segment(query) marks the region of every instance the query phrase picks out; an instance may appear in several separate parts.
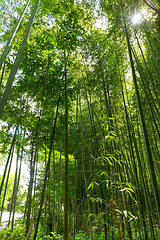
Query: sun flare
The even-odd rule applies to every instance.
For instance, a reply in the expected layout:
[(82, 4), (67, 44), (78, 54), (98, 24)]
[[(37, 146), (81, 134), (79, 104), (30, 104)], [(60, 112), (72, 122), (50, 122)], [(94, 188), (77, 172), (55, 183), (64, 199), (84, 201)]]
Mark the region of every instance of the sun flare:
[(142, 22), (143, 19), (141, 13), (136, 13), (132, 18), (132, 22), (133, 24), (137, 24), (141, 22)]
[(149, 17), (149, 13), (144, 9), (142, 9), (142, 10), (134, 14), (132, 18), (132, 22), (134, 25), (139, 24), (145, 19), (143, 18), (147, 19)]

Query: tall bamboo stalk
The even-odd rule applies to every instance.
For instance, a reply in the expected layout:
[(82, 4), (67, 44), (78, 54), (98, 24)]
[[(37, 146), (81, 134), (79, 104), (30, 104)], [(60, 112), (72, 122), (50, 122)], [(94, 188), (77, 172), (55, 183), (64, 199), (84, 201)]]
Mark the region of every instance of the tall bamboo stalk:
[(64, 48), (64, 68), (65, 86), (65, 188), (64, 205), (64, 240), (68, 240), (69, 228), (69, 224), (68, 226), (69, 221), (68, 214), (68, 87), (67, 70), (67, 60), (66, 51)]
[(37, 233), (40, 219), (43, 203), (44, 199), (44, 195), (47, 181), (48, 173), (50, 166), (50, 162), (52, 151), (54, 139), (55, 134), (56, 126), (57, 121), (58, 113), (60, 98), (58, 100), (56, 111), (54, 123), (53, 128), (51, 139), (49, 151), (49, 154), (47, 163), (45, 171), (45, 176), (43, 185), (41, 198), (39, 212), (38, 211), (38, 216), (36, 226), (34, 235), (33, 240), (36, 240)]
[(9, 48), (13, 40), (19, 26), (23, 18), (25, 12), (30, 2), (30, 0), (28, 0), (27, 4), (25, 5), (24, 9), (21, 14), (17, 23), (14, 29), (13, 30), (12, 34), (11, 34), (10, 38), (9, 38), (5, 48), (0, 59), (0, 70), (1, 70), (3, 62), (5, 59), (9, 51)]
[(5, 163), (5, 167), (3, 175), (1, 184), (0, 189), (0, 197), (1, 195), (3, 186), (6, 174), (9, 162), (12, 151), (14, 145), (17, 132), (18, 128), (16, 128), (15, 131), (12, 142), (9, 152), (6, 164)]
[(131, 48), (130, 44), (129, 39), (127, 28), (124, 16), (122, 6), (121, 8), (122, 14), (124, 26), (126, 39), (127, 40), (127, 44), (129, 56), (132, 72), (133, 79), (137, 101), (140, 117), (141, 121), (142, 129), (144, 137), (145, 144), (148, 161), (152, 186), (153, 191), (156, 205), (158, 217), (160, 221), (160, 201), (158, 189), (156, 176), (155, 173), (154, 164), (151, 150), (149, 141), (148, 136), (146, 125), (142, 108), (139, 92), (137, 82), (136, 76), (133, 59), (132, 56)]
[[(17, 152), (16, 167), (14, 181), (14, 183), (12, 195), (10, 207), (10, 212), (9, 217), (8, 226), (10, 226), (11, 218), (11, 214), (13, 217), (13, 208), (15, 200), (17, 185), (17, 180), (18, 166), (19, 153), (19, 149), (18, 147)], [(12, 226), (13, 228), (13, 225)]]
[(4, 108), (7, 102), (7, 100), (9, 96), (14, 79), (16, 74), (19, 67), (20, 62), (25, 48), (30, 31), (36, 14), (40, 1), (41, 0), (37, 0), (37, 2), (36, 4), (33, 12), (29, 22), (28, 25), (24, 38), (24, 39), (18, 54), (13, 67), (8, 79), (7, 84), (5, 89), (4, 94), (0, 103), (0, 118), (1, 116)]
[(1, 223), (2, 216), (4, 208), (4, 204), (6, 195), (7, 189), (9, 178), (11, 168), (12, 162), (14, 151), (14, 147), (13, 145), (12, 154), (11, 152), (11, 157), (8, 170), (7, 176), (6, 180), (4, 193), (3, 196), (2, 204), (1, 208), (0, 223)]

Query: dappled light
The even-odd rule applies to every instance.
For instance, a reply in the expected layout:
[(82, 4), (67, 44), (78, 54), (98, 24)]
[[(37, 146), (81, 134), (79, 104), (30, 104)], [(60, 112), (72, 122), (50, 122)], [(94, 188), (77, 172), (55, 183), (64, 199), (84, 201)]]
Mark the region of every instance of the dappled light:
[(132, 23), (134, 24), (138, 24), (142, 22), (143, 18), (140, 12), (136, 13), (132, 18)]
[[(1, 0), (0, 5), (1, 17), (0, 30), (0, 137), (0, 240), (56, 240), (160, 240), (160, 175), (159, 170), (160, 148), (160, 78), (160, 45), (159, 16), (153, 4), (149, 5), (144, 1), (108, 1), (80, 0), (73, 1), (41, 0)], [(160, 7), (159, 2), (155, 1), (156, 9)]]

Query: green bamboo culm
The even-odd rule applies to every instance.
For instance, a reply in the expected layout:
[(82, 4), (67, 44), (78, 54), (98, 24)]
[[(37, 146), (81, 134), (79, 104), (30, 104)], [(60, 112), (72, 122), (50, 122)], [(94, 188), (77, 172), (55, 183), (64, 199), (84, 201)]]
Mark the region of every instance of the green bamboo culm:
[(36, 14), (38, 6), (39, 6), (40, 0), (38, 0), (35, 7), (29, 22), (28, 25), (28, 27), (25, 34), (24, 39), (19, 52), (16, 59), (13, 67), (8, 79), (4, 94), (0, 103), (0, 118), (1, 116), (4, 108), (7, 102), (7, 100), (9, 96), (13, 82), (19, 66), (21, 59), (22, 56), (25, 48), (30, 31), (34, 20), (34, 18)]
[(150, 145), (146, 126), (143, 112), (140, 97), (137, 82), (134, 64), (132, 56), (131, 48), (129, 38), (126, 24), (123, 11), (123, 9), (121, 6), (121, 11), (123, 19), (125, 35), (126, 37), (127, 44), (129, 56), (132, 72), (133, 79), (135, 90), (136, 97), (137, 101), (138, 109), (139, 111), (142, 128), (144, 139), (146, 150), (148, 161), (149, 168), (151, 180), (152, 187), (154, 195), (157, 211), (158, 216), (158, 220), (160, 220), (160, 199), (158, 189), (156, 176), (154, 166)]
[[(160, 108), (160, 102), (159, 104), (158, 94), (154, 83), (153, 78), (151, 74), (145, 58), (142, 48), (140, 43), (136, 32), (134, 28), (133, 31), (134, 29), (134, 34), (139, 48), (143, 59), (143, 61), (145, 65), (148, 75), (151, 85), (153, 89), (153, 91), (155, 95), (157, 102), (158, 107)], [(149, 87), (149, 81), (147, 80), (146, 82)]]
[[(33, 240), (36, 240), (38, 229), (39, 224), (40, 220), (40, 218), (42, 210), (44, 200), (44, 196), (46, 187), (48, 174), (50, 166), (51, 155), (53, 147), (54, 138), (55, 134), (56, 126), (58, 115), (59, 105), (60, 101), (60, 97), (59, 97), (56, 110), (55, 118), (53, 126), (53, 130), (51, 139), (49, 153), (48, 160), (46, 165), (45, 174), (43, 185), (41, 198), (40, 205), (38, 213), (38, 216), (35, 229)], [(27, 236), (26, 239), (28, 239)]]
[(22, 13), (20, 16), (16, 25), (15, 28), (14, 28), (12, 33), (8, 40), (8, 41), (5, 47), (0, 59), (0, 71), (2, 67), (2, 65), (9, 51), (10, 46), (18, 29), (19, 26), (22, 20), (26, 10), (29, 4), (30, 0), (28, 0), (27, 4), (26, 4)]
[[(145, 76), (141, 65), (139, 61), (134, 48), (132, 46), (131, 49), (132, 47), (132, 52), (134, 57), (136, 61), (137, 67), (137, 69), (139, 73), (141, 81), (139, 81), (139, 83), (145, 94), (146, 99), (150, 110), (152, 119), (154, 123), (159, 139), (160, 137), (159, 127), (160, 125), (160, 117), (159, 110), (156, 105), (155, 100), (153, 96), (151, 91), (150, 90), (148, 85), (146, 84), (145, 83)], [(148, 93), (147, 91), (148, 89)]]
[[(131, 152), (132, 159), (133, 169), (135, 177), (135, 182), (137, 190), (137, 193), (136, 193), (139, 204), (138, 205), (139, 211), (142, 218), (142, 223), (144, 227), (144, 234), (145, 240), (149, 239), (148, 238), (148, 231), (147, 231), (143, 208), (141, 208), (142, 204), (142, 198), (140, 192), (140, 180), (138, 178), (138, 173), (136, 165), (135, 156), (133, 149), (136, 148), (135, 149), (135, 150), (139, 166), (140, 170), (141, 169), (141, 165), (140, 158), (136, 141), (135, 136), (133, 129), (133, 127), (130, 122), (125, 101), (125, 99), (123, 91), (123, 86), (122, 88), (122, 94), (124, 107), (127, 123), (128, 132), (129, 136), (129, 140), (130, 144)], [(143, 174), (142, 170), (141, 173), (142, 174)], [(134, 144), (134, 148), (133, 147)]]

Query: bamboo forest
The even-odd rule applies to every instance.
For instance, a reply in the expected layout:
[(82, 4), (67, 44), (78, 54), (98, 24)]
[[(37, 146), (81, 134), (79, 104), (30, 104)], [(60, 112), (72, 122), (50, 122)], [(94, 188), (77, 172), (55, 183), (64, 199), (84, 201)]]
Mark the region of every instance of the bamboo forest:
[(41, 240), (45, 239), (76, 240), (160, 240), (160, 234), (160, 0), (23, 0), (0, 0), (0, 180), (0, 240)]

